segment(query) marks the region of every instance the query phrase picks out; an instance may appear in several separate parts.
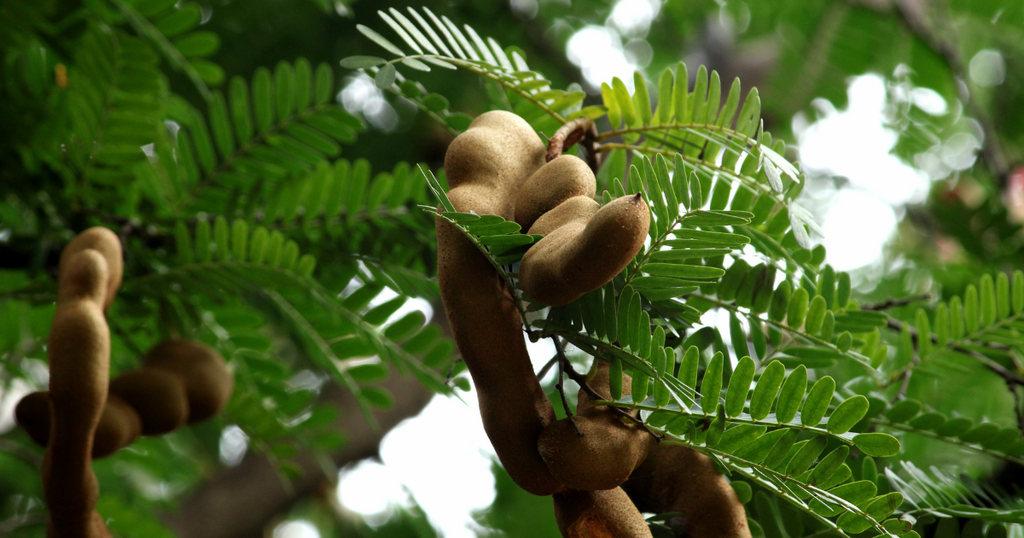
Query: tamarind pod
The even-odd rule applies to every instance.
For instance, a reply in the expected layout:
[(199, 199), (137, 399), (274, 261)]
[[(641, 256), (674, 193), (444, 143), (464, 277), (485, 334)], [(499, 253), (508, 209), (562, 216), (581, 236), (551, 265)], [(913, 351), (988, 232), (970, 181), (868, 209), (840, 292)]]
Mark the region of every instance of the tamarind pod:
[(189, 404), (185, 386), (179, 376), (169, 372), (151, 368), (144, 368), (123, 372), (110, 382), (110, 393), (119, 397), (136, 411), (141, 419), (142, 435), (157, 435), (167, 433), (180, 427), (187, 422), (189, 415)]
[(553, 495), (554, 509), (556, 522), (563, 537), (568, 538), (632, 538), (653, 537), (641, 513), (622, 489), (617, 487), (606, 491), (587, 491), (569, 490)]
[(679, 520), (688, 536), (695, 538), (750, 538), (751, 534), (747, 524), (745, 509), (728, 481), (719, 473), (712, 460), (694, 449), (677, 445), (659, 444), (652, 441), (648, 457), (622, 486), (639, 510), (653, 513), (680, 512)]
[[(123, 400), (115, 395), (108, 395), (107, 400), (95, 432), (91, 455), (92, 459), (103, 458), (132, 443), (141, 433), (141, 417)], [(37, 444), (46, 446), (49, 440), (51, 407), (48, 392), (42, 391), (27, 395), (16, 405), (15, 414), (17, 421)]]
[[(605, 490), (615, 488), (622, 484), (646, 457), (649, 446), (648, 433), (638, 425), (624, 421), (623, 417), (606, 406), (593, 406), (587, 392), (581, 388), (578, 396), (575, 423), (583, 435), (579, 435), (568, 418), (558, 420), (545, 428), (538, 441), (538, 450), (554, 476), (569, 488), (579, 490)], [(610, 371), (608, 362), (600, 361), (595, 370), (593, 376), (586, 384), (605, 399), (610, 395)], [(629, 395), (631, 377), (622, 373), (625, 396)]]
[(121, 244), (117, 235), (110, 230), (102, 227), (92, 227), (78, 234), (63, 250), (59, 262), (59, 273), (63, 275), (63, 269), (70, 258), (83, 250), (92, 249), (100, 253), (107, 263), (106, 299), (103, 304), (104, 311), (108, 309), (121, 282), (123, 273), (123, 257)]
[(15, 421), (22, 427), (33, 441), (44, 448), (48, 444), (50, 429), (50, 403), (48, 391), (40, 391), (31, 393), (25, 396), (15, 405)]
[(546, 236), (527, 251), (520, 264), (520, 286), (531, 299), (552, 306), (564, 305), (603, 285), (615, 277), (632, 260), (643, 245), (649, 231), (650, 219), (649, 210), (641, 194), (621, 197), (598, 209), (598, 204), (591, 199), (581, 196), (571, 198), (539, 218), (529, 230), (529, 234), (541, 234)]
[[(525, 490), (536, 495), (549, 495), (564, 488), (551, 474), (537, 451), (537, 441), (543, 428), (555, 419), (554, 409), (536, 379), (525, 344), (520, 316), (513, 295), (487, 260), (457, 228), (440, 218), (436, 222), (438, 245), (438, 277), (442, 298), (455, 341), (478, 390), (481, 415), (485, 430), (501, 462), (514, 481)], [(514, 114), (503, 112), (488, 112), (476, 118), (467, 130), (451, 143), (445, 157), (445, 164), (450, 190), (449, 197), (457, 211), (499, 215), (509, 220), (513, 218), (515, 194), (531, 173), (544, 163), (544, 146), (526, 122)]]
[(596, 180), (590, 168), (583, 160), (571, 155), (561, 155), (544, 165), (529, 177), (516, 196), (515, 209), (515, 220), (524, 230), (528, 230), (538, 218), (563, 202), (575, 196), (594, 197), (596, 190)]
[(444, 166), (450, 190), (449, 196), (456, 191), (461, 191), (462, 207), (455, 203), (457, 211), (474, 211), (478, 214), (492, 214), (501, 216), (507, 220), (513, 220), (516, 195), (530, 176), (544, 164), (545, 147), (528, 123), (517, 115), (503, 111), (492, 111), (480, 115), (471, 123), (468, 129), (453, 140), (446, 153)]
[(187, 340), (166, 340), (153, 346), (142, 359), (143, 369), (156, 369), (175, 374), (182, 380), (187, 394), (188, 406), (187, 423), (193, 423), (205, 420), (219, 413), (226, 405), (232, 392), (234, 379), (230, 370), (218, 352), (214, 349), (197, 341)]
[[(592, 375), (586, 384), (605, 400), (612, 400), (611, 394), (610, 381), (611, 366), (609, 362), (605, 361), (599, 361)], [(581, 388), (578, 393), (576, 413), (581, 414), (588, 413), (591, 409), (595, 409), (591, 404), (591, 399), (587, 391)], [(627, 397), (631, 395), (632, 385), (632, 377), (624, 373), (621, 375), (623, 390), (622, 397)], [(639, 410), (629, 410), (634, 416), (638, 415)], [(596, 409), (608, 409), (604, 406), (598, 406)]]
[[(538, 450), (553, 475), (568, 488), (580, 490), (606, 490), (618, 487), (627, 480), (633, 471), (647, 456), (649, 434), (636, 424), (624, 424), (622, 418), (606, 409), (594, 409), (588, 413), (558, 420), (545, 428), (538, 441)], [(572, 421), (583, 435), (578, 435)]]
[(92, 249), (86, 249), (65, 258), (60, 270), (58, 299), (47, 347), (50, 370), (50, 399), (52, 408), (49, 441), (42, 468), (44, 493), (49, 509), (53, 535), (62, 537), (99, 536), (92, 510), (98, 498), (98, 484), (91, 468), (91, 456), (94, 434), (106, 402), (109, 368), (110, 339), (108, 327), (103, 314), (103, 307), (109, 300), (108, 265), (102, 253)]
[(133, 443), (142, 433), (143, 427), (142, 420), (138, 412), (125, 401), (115, 394), (109, 394), (102, 414), (95, 433), (92, 451), (92, 458), (97, 459), (105, 457)]

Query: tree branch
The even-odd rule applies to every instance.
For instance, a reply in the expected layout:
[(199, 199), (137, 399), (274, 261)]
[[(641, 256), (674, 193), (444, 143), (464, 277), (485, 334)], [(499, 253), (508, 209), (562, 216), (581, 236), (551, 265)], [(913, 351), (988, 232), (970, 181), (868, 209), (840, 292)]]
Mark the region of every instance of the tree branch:
[[(164, 521), (179, 538), (255, 538), (264, 536), (264, 526), (278, 514), (286, 510), (295, 502), (317, 491), (325, 482), (334, 483), (338, 476), (326, 474), (317, 457), (311, 451), (302, 451), (292, 460), (302, 471), (301, 477), (288, 484), (283, 481), (272, 462), (265, 455), (249, 455), (237, 466), (223, 471), (181, 502), (179, 512), (165, 516)], [(354, 398), (348, 391), (332, 385), (326, 392), (325, 399), (337, 402), (341, 413), (335, 429), (346, 432), (347, 441), (344, 447), (330, 456), (337, 467), (377, 454), (379, 443), (386, 433), (404, 419), (418, 413), (434, 395), (417, 380), (394, 375), (381, 385), (394, 395), (396, 401), (391, 409), (374, 413), (381, 427), (375, 430), (365, 421)]]

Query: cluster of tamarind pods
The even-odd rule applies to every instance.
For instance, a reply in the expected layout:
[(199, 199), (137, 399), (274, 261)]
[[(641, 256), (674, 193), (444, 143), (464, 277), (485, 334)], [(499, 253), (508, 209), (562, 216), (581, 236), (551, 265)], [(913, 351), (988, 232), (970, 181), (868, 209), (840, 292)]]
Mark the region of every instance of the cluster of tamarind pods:
[[(581, 389), (575, 417), (556, 420), (554, 410), (532, 369), (514, 293), (484, 256), (457, 227), (438, 216), (438, 275), (442, 298), (456, 344), (477, 388), (483, 424), (497, 455), (512, 479), (528, 493), (553, 496), (556, 520), (564, 537), (651, 537), (641, 512), (678, 512), (688, 535), (697, 538), (750, 538), (742, 503), (710, 459), (691, 448), (659, 443), (647, 431), (607, 406), (593, 405), (587, 392)], [(601, 207), (594, 199), (597, 181), (584, 160), (547, 149), (526, 121), (509, 112), (493, 111), (481, 115), (450, 144), (444, 160), (450, 190), (448, 196), (457, 211), (499, 216), (544, 237), (528, 250), (519, 264), (519, 285), (530, 300), (551, 306), (564, 305), (614, 279), (642, 248), (651, 223), (648, 207), (640, 194), (623, 196)], [(595, 393), (610, 399), (608, 364), (602, 363), (593, 369), (588, 386)], [(560, 130), (560, 143), (579, 137), (578, 130), (568, 136)], [(625, 374), (622, 387), (632, 387)]]
[(145, 354), (138, 369), (127, 371), (110, 381), (110, 333), (105, 316), (121, 283), (123, 264), (120, 240), (112, 231), (97, 227), (82, 232), (62, 251), (58, 272), (58, 298), (47, 347), (50, 374), (49, 391), (32, 393), (21, 400), (15, 409), (16, 419), (34, 441), (46, 447), (42, 472), (44, 495), (49, 509), (48, 538), (105, 538), (111, 536), (103, 520), (95, 510), (99, 489), (90, 461), (111, 454), (135, 441), (141, 435), (165, 434), (185, 424), (206, 420), (225, 407), (233, 388), (233, 376), (217, 351), (203, 344), (187, 340), (169, 340), (158, 343)]

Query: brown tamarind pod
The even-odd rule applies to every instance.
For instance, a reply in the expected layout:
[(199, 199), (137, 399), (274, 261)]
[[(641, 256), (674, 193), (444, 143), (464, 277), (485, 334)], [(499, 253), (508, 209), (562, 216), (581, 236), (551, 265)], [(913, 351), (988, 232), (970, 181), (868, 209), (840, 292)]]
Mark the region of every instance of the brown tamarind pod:
[(105, 457), (131, 444), (142, 434), (143, 426), (141, 417), (137, 411), (125, 401), (115, 394), (108, 394), (107, 401), (95, 434), (92, 452), (92, 458), (97, 459)]
[(649, 210), (640, 194), (623, 196), (599, 208), (597, 203), (588, 197), (580, 196), (571, 198), (537, 219), (529, 230), (529, 234), (540, 234), (546, 236), (528, 250), (521, 261), (519, 276), (521, 287), (530, 299), (552, 306), (564, 305), (603, 285), (615, 277), (632, 260), (643, 245), (649, 230), (650, 221)]
[[(576, 417), (560, 419), (545, 428), (538, 441), (538, 450), (554, 476), (568, 488), (579, 490), (606, 490), (618, 487), (627, 480), (633, 471), (647, 456), (650, 438), (646, 430), (633, 422), (624, 422), (624, 418), (606, 406), (592, 406), (585, 390), (580, 389)], [(601, 362), (596, 369), (595, 375), (587, 384), (602, 396), (610, 394), (608, 362)], [(628, 375), (623, 374), (623, 385), (626, 392), (632, 383)], [(576, 428), (583, 434), (578, 434)]]
[[(136, 411), (117, 395), (108, 395), (106, 403), (94, 435), (91, 457), (97, 459), (105, 457), (130, 444), (141, 435), (142, 428), (141, 419)], [(15, 415), (18, 422), (35, 442), (43, 446), (48, 445), (50, 430), (50, 407), (49, 392), (43, 391), (27, 395), (16, 406)]]
[(110, 393), (119, 397), (134, 409), (141, 419), (142, 435), (157, 435), (167, 433), (180, 427), (187, 422), (189, 415), (189, 403), (185, 387), (178, 375), (149, 367), (123, 372), (110, 382)]
[[(553, 475), (563, 484), (572, 489), (589, 490), (607, 490), (620, 486), (647, 455), (649, 433), (635, 424), (624, 424), (621, 418), (613, 413), (598, 411), (556, 421), (544, 429), (538, 441), (538, 450)], [(577, 433), (572, 421), (582, 434)]]
[(35, 443), (44, 447), (48, 444), (50, 429), (50, 403), (48, 391), (32, 392), (22, 398), (15, 407), (15, 420), (26, 432)]
[(103, 310), (116, 289), (111, 290), (107, 260), (95, 249), (85, 249), (64, 258), (60, 268), (57, 303), (47, 347), (50, 370), (50, 399), (52, 407), (49, 441), (42, 469), (44, 493), (50, 512), (49, 527), (53, 536), (91, 538), (108, 535), (93, 510), (98, 498), (98, 485), (91, 467), (91, 455), (94, 435), (106, 402), (109, 368), (110, 336)]
[[(554, 411), (533, 370), (525, 344), (520, 317), (513, 294), (488, 261), (458, 229), (439, 218), (436, 222), (438, 245), (438, 277), (442, 298), (455, 341), (478, 390), (481, 415), (485, 430), (501, 462), (514, 481), (525, 490), (536, 495), (549, 495), (564, 488), (551, 474), (537, 450), (537, 441), (543, 428), (555, 419)], [(515, 195), (529, 176), (544, 163), (545, 148), (528, 123), (512, 113), (494, 111), (480, 115), (450, 145), (445, 157), (445, 165), (450, 191), (448, 195), (457, 211), (498, 215), (510, 221), (514, 216)]]
[(524, 230), (528, 230), (540, 216), (550, 211), (566, 200), (578, 196), (593, 198), (596, 191), (596, 181), (593, 173), (587, 164), (577, 157), (569, 155), (561, 155), (543, 166), (531, 175), (517, 194), (515, 205), (515, 220)]
[(553, 496), (555, 517), (560, 531), (565, 538), (650, 538), (652, 535), (641, 513), (622, 489), (617, 488), (601, 491), (566, 490)]
[(175, 339), (163, 341), (153, 346), (142, 359), (143, 368), (161, 370), (177, 375), (184, 385), (188, 402), (187, 423), (193, 423), (205, 420), (219, 413), (227, 403), (232, 392), (234, 379), (231, 372), (218, 352), (209, 346), (196, 341)]
[(686, 536), (694, 538), (750, 538), (751, 534), (747, 522), (745, 510), (734, 490), (720, 473), (710, 458), (691, 448), (675, 445), (652, 443), (647, 459), (635, 470), (630, 478), (622, 487), (641, 511), (654, 513), (677, 512), (681, 514), (678, 521), (685, 530)]
[(104, 258), (107, 264), (106, 299), (103, 304), (104, 311), (108, 309), (121, 282), (123, 273), (123, 257), (121, 243), (116, 234), (107, 228), (99, 227), (92, 227), (78, 234), (63, 250), (60, 258), (59, 267), (62, 272), (65, 262), (79, 252), (88, 249), (92, 249), (100, 253)]

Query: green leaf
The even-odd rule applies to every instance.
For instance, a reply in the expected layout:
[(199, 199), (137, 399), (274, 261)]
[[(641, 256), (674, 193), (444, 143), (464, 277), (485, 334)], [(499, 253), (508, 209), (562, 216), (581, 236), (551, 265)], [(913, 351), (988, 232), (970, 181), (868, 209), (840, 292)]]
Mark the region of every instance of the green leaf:
[(350, 69), (357, 69), (373, 67), (377, 66), (386, 62), (384, 58), (373, 56), (351, 56), (341, 60), (340, 65), (345, 68)]
[(795, 290), (790, 301), (787, 316), (786, 323), (791, 327), (797, 329), (801, 327), (804, 323), (808, 308), (809, 295), (806, 289), (801, 287)]
[(848, 456), (850, 448), (844, 445), (837, 448), (832, 451), (821, 460), (814, 468), (807, 482), (809, 484), (819, 486), (826, 483), (843, 464)]
[(723, 383), (722, 378), (724, 357), (722, 353), (720, 351), (714, 355), (707, 368), (704, 376), (702, 380), (701, 395), (701, 402), (703, 413), (710, 415), (715, 413), (719, 404), (719, 398)]
[(373, 407), (381, 409), (390, 409), (394, 403), (394, 399), (390, 392), (382, 388), (374, 387), (365, 387), (360, 391), (359, 396), (367, 403)]
[(818, 425), (827, 411), (833, 397), (835, 386), (835, 381), (829, 376), (825, 376), (817, 381), (808, 392), (801, 415), (801, 422), (804, 426), (813, 427)]
[(389, 374), (388, 368), (381, 364), (377, 363), (368, 363), (354, 366), (345, 370), (356, 382), (364, 383), (385, 380)]
[(661, 276), (685, 279), (710, 279), (717, 278), (725, 274), (725, 270), (715, 267), (677, 264), (657, 263), (648, 263), (643, 266), (643, 270), (649, 274), (655, 276)]
[(781, 362), (773, 361), (766, 368), (759, 379), (754, 390), (750, 405), (750, 415), (756, 420), (762, 420), (769, 414), (773, 403), (785, 376), (785, 369)]
[(397, 72), (393, 64), (389, 63), (380, 68), (377, 72), (374, 78), (375, 86), (379, 89), (386, 89), (391, 87), (395, 81)]
[(1012, 305), (1014, 314), (1019, 314), (1024, 308), (1024, 271), (1018, 269), (1014, 271), (1013, 275), (1012, 296)]
[(805, 332), (812, 335), (820, 333), (827, 309), (825, 300), (821, 295), (817, 295), (811, 300), (804, 326)]
[(847, 433), (854, 425), (861, 420), (868, 411), (869, 405), (867, 398), (861, 395), (856, 395), (846, 400), (836, 407), (829, 419), (827, 425), (828, 431), (837, 434)]
[(853, 439), (853, 442), (861, 451), (870, 456), (879, 457), (888, 457), (897, 455), (900, 451), (901, 446), (898, 440), (894, 437), (888, 434), (882, 433), (864, 433), (856, 435)]
[(740, 359), (730, 379), (726, 397), (726, 412), (728, 416), (733, 417), (740, 415), (743, 411), (750, 385), (753, 379), (755, 372), (755, 363), (748, 355)]
[(799, 365), (787, 378), (783, 385), (779, 394), (776, 412), (777, 420), (781, 423), (787, 423), (794, 419), (802, 403), (807, 381), (807, 373), (804, 365)]
[(365, 36), (393, 54), (397, 56), (405, 56), (404, 52), (388, 40), (373, 30), (361, 24), (357, 24), (357, 30)]
[(746, 211), (696, 211), (685, 217), (684, 222), (689, 225), (698, 226), (737, 226), (749, 224), (754, 214)]
[(794, 476), (798, 476), (804, 473), (814, 462), (827, 446), (828, 442), (824, 436), (818, 435), (806, 442), (791, 458), (787, 467), (786, 474)]
[(894, 423), (903, 423), (917, 415), (921, 409), (921, 403), (912, 399), (904, 399), (892, 405), (890, 409), (885, 412), (886, 419)]

